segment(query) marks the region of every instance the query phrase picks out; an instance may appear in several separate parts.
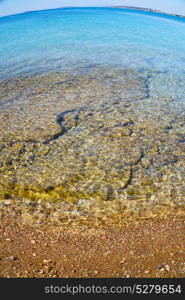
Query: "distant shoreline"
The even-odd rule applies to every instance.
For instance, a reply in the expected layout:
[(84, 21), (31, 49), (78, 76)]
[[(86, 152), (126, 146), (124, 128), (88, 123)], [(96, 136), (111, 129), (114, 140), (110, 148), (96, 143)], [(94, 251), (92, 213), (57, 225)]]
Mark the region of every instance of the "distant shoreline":
[[(125, 9), (136, 10), (140, 11), (151, 12), (159, 14), (163, 14), (164, 15), (176, 17), (185, 18), (185, 15), (182, 15), (174, 13), (170, 13), (166, 12), (156, 9), (146, 8), (142, 7), (128, 6), (98, 6), (97, 8), (118, 8)], [(38, 12), (52, 10), (62, 9), (75, 8), (95, 8), (97, 7), (81, 7), (63, 6), (64, 7), (52, 8), (47, 8), (39, 10), (31, 10), (20, 12), (18, 12), (14, 14), (3, 15), (1, 16), (0, 14), (0, 18), (8, 17), (23, 14), (33, 12)]]
[(152, 12), (166, 15), (171, 16), (179, 17), (181, 18), (185, 18), (185, 16), (184, 15), (180, 15), (175, 13), (170, 13), (164, 12), (160, 10), (154, 9), (146, 8), (131, 6), (112, 6), (112, 8), (118, 8), (129, 9), (143, 11)]

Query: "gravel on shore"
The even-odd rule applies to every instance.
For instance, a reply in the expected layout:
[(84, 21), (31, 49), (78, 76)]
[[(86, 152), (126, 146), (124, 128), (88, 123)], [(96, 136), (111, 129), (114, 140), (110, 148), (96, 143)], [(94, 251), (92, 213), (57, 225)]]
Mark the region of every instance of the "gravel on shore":
[(66, 278), (75, 277), (82, 278), (86, 277), (107, 278), (127, 278), (131, 277), (142, 278), (152, 277), (153, 278), (165, 277), (176, 278), (184, 277), (185, 273), (185, 238), (184, 234), (185, 224), (185, 219), (181, 216), (170, 216), (165, 219), (157, 219), (157, 218), (134, 221), (134, 219), (121, 227), (103, 228), (98, 230), (96, 228), (89, 230), (78, 226), (72, 231), (68, 230), (64, 227), (44, 226), (35, 227), (31, 225), (25, 224), (7, 214), (3, 214), (0, 224), (0, 277), (6, 278), (13, 277), (52, 277)]

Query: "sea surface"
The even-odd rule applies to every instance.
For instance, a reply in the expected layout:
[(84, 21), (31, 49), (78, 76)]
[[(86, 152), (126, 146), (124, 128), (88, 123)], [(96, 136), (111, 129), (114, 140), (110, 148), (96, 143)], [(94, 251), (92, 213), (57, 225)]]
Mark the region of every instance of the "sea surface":
[(95, 63), (109, 66), (116, 65), (132, 68), (152, 68), (158, 71), (165, 72), (175, 73), (184, 71), (185, 35), (185, 20), (177, 17), (172, 17), (151, 13), (130, 10), (103, 8), (68, 8), (33, 12), (0, 18), (0, 40), (1, 46), (0, 69), (0, 78), (3, 78), (25, 72), (25, 73), (70, 68), (76, 65), (82, 65)]
[(32, 12), (0, 18), (0, 140), (1, 144), (0, 161), (0, 197), (8, 199), (15, 197), (24, 199), (66, 203), (72, 203), (77, 211), (84, 213), (98, 213), (127, 212), (149, 210), (168, 211), (168, 207), (180, 207), (184, 205), (185, 149), (185, 19), (161, 14), (127, 9), (105, 8), (67, 8)]

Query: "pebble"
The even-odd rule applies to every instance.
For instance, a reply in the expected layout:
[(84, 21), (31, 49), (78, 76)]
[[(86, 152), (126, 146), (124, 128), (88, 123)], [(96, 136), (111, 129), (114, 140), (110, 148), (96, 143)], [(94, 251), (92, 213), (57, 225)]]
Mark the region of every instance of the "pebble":
[(17, 260), (17, 257), (13, 256), (8, 257), (11, 258), (9, 259), (13, 261)]
[(43, 264), (47, 264), (52, 262), (52, 260), (50, 259), (44, 259), (43, 262)]
[(170, 272), (171, 269), (169, 265), (165, 265), (165, 270), (168, 272)]
[(156, 270), (164, 271), (165, 270), (165, 266), (162, 264), (158, 265), (156, 268), (158, 269)]
[(10, 200), (5, 200), (4, 199), (3, 204), (7, 206), (12, 204), (12, 201)]
[(120, 264), (124, 264), (126, 261), (126, 259), (124, 257), (120, 262)]
[(102, 241), (103, 240), (106, 240), (107, 238), (107, 236), (101, 236)]

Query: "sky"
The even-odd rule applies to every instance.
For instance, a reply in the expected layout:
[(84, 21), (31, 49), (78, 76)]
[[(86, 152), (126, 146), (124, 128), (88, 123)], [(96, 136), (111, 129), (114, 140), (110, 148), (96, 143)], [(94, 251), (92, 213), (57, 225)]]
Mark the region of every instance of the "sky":
[(160, 10), (164, 12), (180, 14), (185, 16), (185, 0), (33, 0), (29, 1), (23, 0), (0, 0), (0, 16), (2, 16), (33, 10), (37, 10), (55, 8), (69, 6), (115, 6), (124, 5), (142, 7), (156, 9)]

